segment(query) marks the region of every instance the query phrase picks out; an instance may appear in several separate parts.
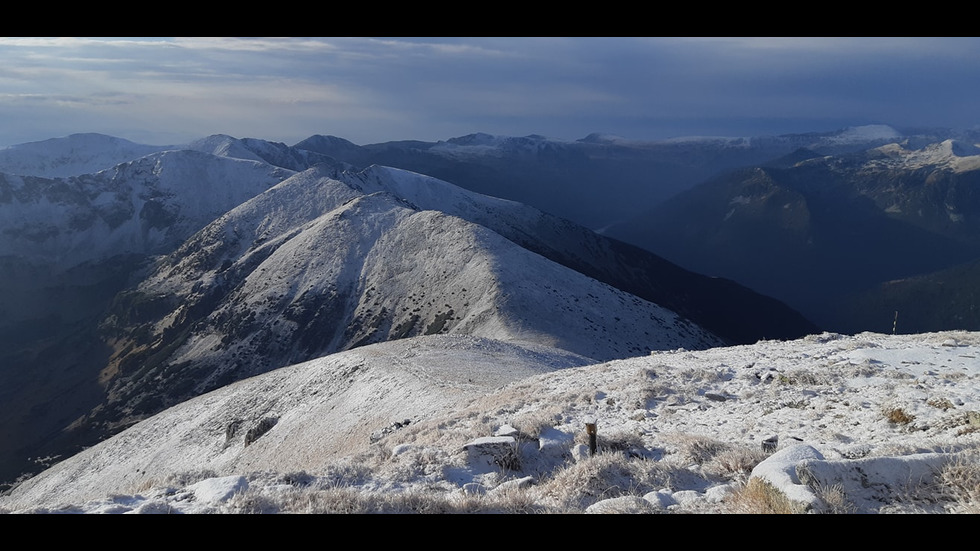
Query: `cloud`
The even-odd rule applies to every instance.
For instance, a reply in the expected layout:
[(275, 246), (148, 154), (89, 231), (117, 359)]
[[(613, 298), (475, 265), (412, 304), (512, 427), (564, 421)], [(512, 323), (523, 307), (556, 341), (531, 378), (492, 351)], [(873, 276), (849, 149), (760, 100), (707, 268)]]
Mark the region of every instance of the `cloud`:
[[(404, 138), (434, 140), (477, 131), (516, 135), (533, 133), (574, 139), (598, 130), (648, 140), (684, 132), (742, 134), (742, 129), (775, 133), (804, 124), (876, 120), (893, 124), (976, 125), (980, 117), (972, 92), (980, 83), (980, 43), (977, 39), (899, 38), (594, 37), (480, 38), (329, 37), (54, 38), (0, 37), (0, 109), (9, 114), (30, 102), (33, 116), (48, 129), (71, 108), (62, 133), (132, 128), (137, 121), (167, 134), (202, 135), (220, 132), (290, 142), (317, 133), (333, 133), (363, 144)], [(0, 143), (25, 142), (31, 127), (4, 128)], [(79, 128), (94, 120), (101, 128)]]

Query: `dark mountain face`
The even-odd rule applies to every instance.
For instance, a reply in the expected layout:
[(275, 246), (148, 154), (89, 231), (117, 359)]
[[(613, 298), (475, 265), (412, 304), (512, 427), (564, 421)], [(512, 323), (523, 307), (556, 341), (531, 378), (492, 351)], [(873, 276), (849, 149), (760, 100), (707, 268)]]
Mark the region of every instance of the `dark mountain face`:
[(841, 300), (838, 315), (842, 327), (853, 333), (860, 331), (908, 334), (949, 330), (980, 330), (980, 260), (967, 263), (927, 274), (880, 283), (871, 288)]
[[(964, 263), (980, 256), (980, 203), (977, 199), (979, 171), (962, 169), (972, 158), (928, 154), (932, 162), (894, 162), (898, 150), (886, 149), (857, 154), (813, 158), (786, 166), (738, 170), (714, 179), (676, 197), (612, 233), (697, 272), (727, 277), (793, 306), (826, 329), (836, 331), (863, 330), (845, 313), (853, 310), (843, 304), (850, 296), (869, 290), (886, 281), (928, 273)], [(908, 157), (917, 152), (903, 150)]]
[(475, 192), (517, 201), (595, 229), (629, 218), (724, 169), (761, 162), (789, 152), (795, 146), (784, 140), (762, 141), (754, 145), (747, 139), (729, 141), (633, 143), (604, 139), (594, 136), (575, 142), (562, 142), (535, 136), (502, 138), (483, 134), (474, 134), (436, 143), (411, 141), (357, 146), (345, 140), (328, 136), (315, 136), (296, 144), (295, 148), (314, 151), (360, 167), (375, 164), (405, 169), (439, 178)]

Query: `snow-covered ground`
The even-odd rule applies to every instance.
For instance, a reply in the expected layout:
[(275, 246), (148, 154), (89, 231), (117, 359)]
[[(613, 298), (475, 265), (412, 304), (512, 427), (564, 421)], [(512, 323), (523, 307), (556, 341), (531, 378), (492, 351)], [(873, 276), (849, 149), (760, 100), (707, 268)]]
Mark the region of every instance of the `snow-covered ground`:
[[(751, 345), (694, 351), (678, 350), (596, 364), (574, 355), (530, 344), (447, 335), (393, 341), (340, 353), (236, 383), (167, 410), (27, 481), (0, 500), (0, 509), (12, 512), (143, 513), (195, 513), (438, 510), (455, 512), (476, 510), (588, 512), (742, 512), (752, 480), (765, 480), (794, 500), (798, 510), (848, 512), (963, 512), (966, 505), (949, 491), (947, 468), (974, 465), (980, 437), (980, 333), (949, 332), (902, 336), (865, 333), (853, 336), (826, 333), (792, 341), (764, 341)], [(597, 455), (588, 454), (587, 423), (596, 424)], [(246, 445), (248, 428), (265, 431)], [(502, 463), (499, 445), (514, 453)]]

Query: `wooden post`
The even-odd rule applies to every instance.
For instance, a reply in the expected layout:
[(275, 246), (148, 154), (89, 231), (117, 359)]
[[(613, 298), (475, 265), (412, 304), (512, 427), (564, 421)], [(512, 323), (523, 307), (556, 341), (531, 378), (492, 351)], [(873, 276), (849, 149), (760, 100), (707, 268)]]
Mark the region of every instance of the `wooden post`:
[(593, 422), (591, 423), (586, 422), (586, 431), (589, 437), (590, 456), (594, 456), (596, 452), (597, 444), (597, 428), (596, 423)]

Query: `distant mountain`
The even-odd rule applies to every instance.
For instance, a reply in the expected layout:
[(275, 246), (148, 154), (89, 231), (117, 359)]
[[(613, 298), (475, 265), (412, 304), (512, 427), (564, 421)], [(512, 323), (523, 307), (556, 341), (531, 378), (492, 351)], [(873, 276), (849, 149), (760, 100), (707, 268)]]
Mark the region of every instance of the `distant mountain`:
[[(359, 146), (341, 138), (317, 135), (297, 143), (295, 148), (318, 152), (359, 167), (375, 164), (405, 169), (439, 178), (479, 193), (518, 201), (597, 230), (636, 217), (670, 197), (726, 170), (763, 164), (801, 148), (807, 148), (824, 155), (851, 152), (894, 142), (907, 134), (886, 125), (871, 125), (832, 132), (775, 136), (737, 137), (687, 137), (653, 141), (630, 140), (615, 136), (596, 133), (575, 141), (560, 140), (537, 135), (514, 137), (478, 133), (436, 142), (408, 141), (389, 142)], [(931, 130), (925, 139), (936, 140), (960, 135), (947, 130)]]
[[(909, 138), (904, 140), (848, 154), (822, 155), (804, 149), (757, 167), (728, 172), (674, 197), (627, 224), (610, 229), (610, 234), (645, 248), (696, 272), (726, 277), (785, 302), (825, 328), (842, 331), (862, 330), (848, 307), (846, 301), (885, 282), (942, 270), (980, 257), (980, 155), (973, 144), (952, 138), (930, 143), (921, 139), (915, 148)], [(922, 330), (938, 330), (942, 327), (979, 328), (946, 323), (918, 327)], [(929, 319), (943, 317), (938, 309)]]
[(54, 262), (61, 267), (69, 267), (82, 262), (122, 253), (157, 254), (170, 251), (190, 235), (226, 211), (288, 177), (293, 172), (262, 162), (218, 157), (189, 150), (176, 150), (150, 154), (93, 174), (54, 179), (0, 174), (0, 208), (4, 221), (0, 255), (19, 255)]
[(209, 136), (188, 144), (183, 148), (211, 154), (215, 156), (257, 161), (278, 167), (298, 172), (305, 170), (317, 164), (324, 164), (339, 168), (353, 168), (352, 166), (343, 164), (330, 157), (311, 151), (288, 146), (279, 142), (273, 142), (252, 138), (246, 138), (240, 139), (221, 134)]
[(363, 168), (375, 164), (405, 169), (435, 177), (479, 193), (518, 201), (594, 229), (599, 229), (639, 213), (645, 207), (655, 204), (725, 168), (760, 162), (790, 151), (785, 144), (752, 148), (747, 139), (736, 142), (700, 142), (684, 145), (668, 142), (632, 142), (593, 136), (577, 141), (556, 140), (537, 135), (514, 137), (474, 134), (437, 142), (404, 141), (357, 146), (345, 140), (329, 136), (314, 136), (296, 144), (295, 148), (315, 151)]
[(65, 137), (21, 144), (0, 149), (0, 173), (51, 178), (64, 177), (94, 173), (149, 154), (174, 148), (170, 146), (154, 146), (134, 143), (124, 139), (93, 133), (79, 133)]

